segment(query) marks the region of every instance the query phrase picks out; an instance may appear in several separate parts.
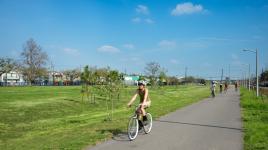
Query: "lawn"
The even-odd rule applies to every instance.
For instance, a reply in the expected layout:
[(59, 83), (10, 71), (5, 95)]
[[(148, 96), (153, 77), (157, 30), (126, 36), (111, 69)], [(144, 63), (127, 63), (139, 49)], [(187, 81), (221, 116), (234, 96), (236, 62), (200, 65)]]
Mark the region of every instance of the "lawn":
[(268, 98), (267, 96), (261, 97), (257, 99), (254, 92), (250, 92), (246, 89), (241, 89), (241, 97), (242, 115), (244, 130), (245, 128), (244, 135), (244, 149), (247, 150), (268, 150)]
[[(106, 103), (103, 99), (97, 99), (95, 105), (87, 101), (82, 102), (80, 93), (81, 87), (75, 86), (67, 87), (0, 87), (0, 149), (6, 150), (11, 149), (82, 149), (86, 147), (106, 140), (110, 138), (115, 134), (126, 131), (128, 118), (132, 113), (134, 108), (128, 110), (126, 105), (134, 92), (134, 87), (128, 87), (122, 91), (120, 100), (115, 100), (115, 108), (113, 116), (113, 121), (106, 121), (107, 116)], [(208, 86), (203, 86), (187, 85), (189, 86), (167, 87), (154, 89), (150, 89), (150, 96), (152, 100), (152, 106), (148, 109), (152, 114), (154, 118), (161, 116), (182, 107), (198, 101), (210, 95)]]

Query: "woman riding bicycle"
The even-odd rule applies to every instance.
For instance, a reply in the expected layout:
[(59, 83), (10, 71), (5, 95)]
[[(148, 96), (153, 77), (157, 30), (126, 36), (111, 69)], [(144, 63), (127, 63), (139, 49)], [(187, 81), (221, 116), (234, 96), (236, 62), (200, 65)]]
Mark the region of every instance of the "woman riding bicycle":
[(211, 93), (212, 97), (215, 97), (216, 86), (216, 82), (214, 81), (212, 81), (211, 84)]
[(129, 106), (127, 107), (131, 107), (132, 104), (136, 99), (139, 94), (140, 98), (140, 102), (138, 112), (140, 114), (142, 114), (143, 118), (146, 119), (146, 113), (145, 108), (146, 108), (150, 107), (151, 103), (151, 101), (149, 97), (149, 93), (147, 88), (145, 88), (145, 84), (146, 85), (144, 81), (139, 81), (138, 84), (138, 90), (137, 88), (136, 92), (132, 98), (127, 105)]

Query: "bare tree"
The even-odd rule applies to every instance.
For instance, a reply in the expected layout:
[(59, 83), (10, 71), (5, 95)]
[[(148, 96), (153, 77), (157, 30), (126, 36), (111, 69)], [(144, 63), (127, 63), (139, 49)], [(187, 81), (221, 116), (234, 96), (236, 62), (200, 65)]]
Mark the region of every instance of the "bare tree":
[(0, 58), (0, 76), (5, 73), (7, 73), (11, 71), (16, 67), (16, 63), (15, 60), (14, 60), (10, 58)]
[(80, 73), (81, 75), (80, 70), (81, 69), (72, 69), (70, 70), (66, 70), (62, 73), (64, 73), (64, 76), (65, 74), (68, 80), (69, 80), (71, 85), (73, 85), (73, 83), (74, 79), (80, 77)]
[(32, 84), (35, 80), (37, 77), (41, 77), (46, 71), (44, 70), (46, 70), (45, 66), (48, 60), (48, 56), (47, 56), (46, 52), (43, 52), (41, 47), (31, 38), (26, 43), (23, 48), (23, 53), (22, 51), (21, 56), (23, 60), (23, 71), (26, 76), (29, 83), (30, 84)]
[(150, 62), (146, 64), (145, 71), (146, 75), (150, 78), (150, 81), (152, 86), (156, 85), (157, 80), (160, 72), (161, 70), (160, 64), (156, 62)]
[[(19, 66), (18, 64), (14, 59), (10, 58), (0, 58), (0, 76), (5, 73), (7, 77), (7, 73), (9, 73), (11, 71), (18, 70), (18, 66)], [(6, 80), (6, 85), (7, 83), (7, 78)]]

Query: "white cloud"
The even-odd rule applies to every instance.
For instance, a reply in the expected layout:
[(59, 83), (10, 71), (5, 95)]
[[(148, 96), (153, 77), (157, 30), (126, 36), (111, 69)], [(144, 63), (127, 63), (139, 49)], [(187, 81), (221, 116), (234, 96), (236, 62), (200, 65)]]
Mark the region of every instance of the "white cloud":
[(200, 13), (205, 12), (205, 11), (202, 5), (199, 4), (195, 5), (190, 2), (186, 2), (186, 3), (177, 4), (176, 8), (171, 11), (171, 15), (176, 16), (185, 15), (189, 14)]
[(143, 5), (138, 5), (136, 8), (136, 12), (141, 14), (148, 15), (149, 14), (149, 10), (147, 6)]
[(135, 23), (140, 23), (142, 21), (141, 18), (137, 17), (135, 19), (134, 17), (131, 21)]
[(137, 57), (131, 57), (130, 60), (133, 61), (139, 61), (141, 59)]
[(242, 62), (241, 61), (237, 55), (235, 54), (231, 54), (232, 61), (232, 65), (236, 66), (240, 66), (244, 63)]
[(144, 59), (140, 59), (142, 58), (138, 56), (130, 56), (122, 58), (119, 60), (122, 61), (123, 63), (132, 64), (139, 65), (143, 65), (146, 63), (142, 60)]
[(152, 24), (155, 22), (153, 20), (149, 18), (145, 19), (138, 17), (136, 17), (130, 20), (134, 23), (143, 23)]
[(233, 60), (238, 60), (239, 59), (237, 55), (236, 54), (232, 54), (231, 56)]
[(100, 52), (114, 53), (116, 53), (120, 52), (120, 49), (116, 48), (116, 47), (109, 45), (104, 45), (98, 48), (99, 53)]
[(170, 59), (170, 63), (175, 64), (179, 64), (179, 61), (175, 59)]
[(71, 55), (77, 56), (81, 55), (80, 54), (79, 50), (71, 48), (63, 48), (64, 53)]
[(20, 52), (16, 50), (11, 50), (10, 53), (12, 57), (19, 57), (20, 56)]
[(138, 15), (134, 18), (133, 18), (130, 20), (134, 23), (140, 23), (153, 24), (154, 22), (151, 18), (147, 18), (150, 13), (148, 7), (144, 5), (138, 5), (135, 10), (136, 10), (137, 13), (141, 15)]
[(212, 67), (212, 64), (207, 62), (205, 62), (200, 66), (205, 67)]
[(233, 62), (232, 60), (232, 65), (236, 66), (240, 66), (244, 63), (239, 60), (234, 60)]
[(262, 37), (258, 35), (255, 35), (251, 37), (254, 38), (252, 39), (258, 40), (262, 38)]
[(123, 47), (129, 49), (134, 49), (136, 47), (132, 44), (124, 44)]
[(146, 23), (151, 24), (155, 22), (152, 20), (152, 19), (148, 18), (144, 20)]
[(175, 41), (163, 40), (159, 42), (158, 45), (163, 48), (170, 48), (168, 49), (172, 48), (175, 48), (176, 46), (176, 42)]
[(234, 41), (232, 39), (219, 37), (202, 37), (197, 39), (201, 40), (214, 41)]

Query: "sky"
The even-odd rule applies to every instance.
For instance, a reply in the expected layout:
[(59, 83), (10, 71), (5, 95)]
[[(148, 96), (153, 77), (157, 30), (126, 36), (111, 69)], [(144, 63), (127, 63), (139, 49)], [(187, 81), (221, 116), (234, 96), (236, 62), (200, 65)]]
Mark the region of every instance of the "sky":
[(220, 78), (222, 68), (225, 76), (229, 76), (229, 69), (231, 78), (240, 78), (247, 73), (249, 63), (251, 67), (251, 74), (255, 73), (255, 53), (243, 52), (242, 49), (259, 50), (259, 72), (264, 68), (268, 68), (268, 0), (193, 0), (189, 1), (173, 0), (71, 0), (0, 0), (0, 57), (9, 57), (20, 60), (20, 54), (26, 41), (33, 38), (49, 56), (50, 62), (48, 66), (52, 63), (57, 70), (61, 70), (77, 68), (87, 65), (101, 67), (109, 66), (122, 72), (144, 74), (144, 68), (148, 62), (157, 62), (168, 70), (167, 75), (184, 76), (186, 66), (188, 75), (206, 78)]

